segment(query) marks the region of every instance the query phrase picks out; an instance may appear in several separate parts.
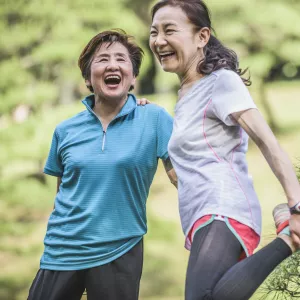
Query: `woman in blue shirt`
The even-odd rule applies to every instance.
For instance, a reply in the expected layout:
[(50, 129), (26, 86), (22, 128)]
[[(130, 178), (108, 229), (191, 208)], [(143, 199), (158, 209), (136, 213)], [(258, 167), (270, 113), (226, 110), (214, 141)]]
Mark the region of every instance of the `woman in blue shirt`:
[(146, 217), (146, 201), (151, 183), (157, 168), (158, 158), (162, 159), (171, 181), (176, 185), (176, 176), (168, 157), (167, 146), (172, 130), (172, 118), (164, 109), (154, 105), (138, 106), (134, 95), (128, 93), (134, 87), (141, 63), (143, 51), (125, 33), (117, 31), (106, 31), (98, 34), (89, 42), (81, 54), (78, 63), (87, 86), (93, 94), (87, 97), (82, 101), (86, 109), (73, 117), (59, 124), (55, 130), (49, 155), (44, 170), (46, 174), (58, 177), (58, 188), (55, 200), (55, 207), (50, 217), (44, 242), (45, 248), (41, 261), (39, 270), (30, 290), (28, 300), (63, 299), (73, 300), (80, 299), (84, 290), (87, 290), (88, 299), (113, 299), (131, 300), (138, 299), (139, 285), (142, 270), (143, 254), (142, 239), (147, 230)]

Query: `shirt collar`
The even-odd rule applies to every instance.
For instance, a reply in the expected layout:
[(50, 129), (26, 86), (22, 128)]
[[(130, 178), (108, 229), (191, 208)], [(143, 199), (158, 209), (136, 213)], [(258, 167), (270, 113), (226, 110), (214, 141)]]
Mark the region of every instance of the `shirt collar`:
[[(131, 112), (137, 107), (137, 103), (136, 98), (134, 95), (129, 93), (128, 96), (128, 97), (125, 103), (118, 114), (116, 115), (114, 119), (127, 115)], [(92, 95), (87, 96), (82, 102), (86, 107), (88, 111), (94, 115), (96, 115), (93, 110), (94, 103), (95, 101), (94, 94), (90, 94)]]

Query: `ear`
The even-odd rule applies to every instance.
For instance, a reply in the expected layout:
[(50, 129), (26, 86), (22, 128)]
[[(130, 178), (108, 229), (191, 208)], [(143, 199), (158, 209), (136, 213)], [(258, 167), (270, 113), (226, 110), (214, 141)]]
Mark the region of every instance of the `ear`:
[(135, 87), (136, 79), (136, 77), (134, 76), (131, 82), (131, 86)]
[(89, 79), (85, 79), (85, 83), (88, 88), (89, 86), (92, 87), (91, 81)]
[(204, 28), (200, 28), (202, 29), (198, 31), (198, 47), (199, 49), (203, 49), (207, 44), (210, 38), (211, 32), (209, 28), (207, 27), (202, 27)]

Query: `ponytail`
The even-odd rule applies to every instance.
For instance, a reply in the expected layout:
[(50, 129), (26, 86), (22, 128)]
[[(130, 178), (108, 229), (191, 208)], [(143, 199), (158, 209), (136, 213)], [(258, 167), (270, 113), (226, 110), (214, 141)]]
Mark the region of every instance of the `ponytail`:
[(197, 72), (208, 75), (214, 71), (218, 70), (223, 68), (228, 69), (233, 71), (239, 75), (246, 86), (250, 86), (251, 82), (250, 77), (246, 78), (241, 77), (247, 72), (248, 69), (243, 70), (239, 68), (239, 64), (237, 55), (234, 51), (230, 49), (225, 47), (217, 38), (211, 35), (208, 43), (204, 49), (204, 59), (200, 61), (197, 67)]

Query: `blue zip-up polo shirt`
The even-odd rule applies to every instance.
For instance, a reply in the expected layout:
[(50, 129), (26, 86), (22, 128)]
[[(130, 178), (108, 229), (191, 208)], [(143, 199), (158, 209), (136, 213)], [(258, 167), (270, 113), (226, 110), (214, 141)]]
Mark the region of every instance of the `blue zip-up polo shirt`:
[(168, 158), (167, 147), (173, 126), (171, 116), (162, 108), (156, 105), (137, 106), (135, 97), (129, 93), (128, 99), (118, 115), (111, 121), (105, 133), (100, 121), (93, 111), (94, 95), (88, 96), (83, 102), (87, 109), (58, 125), (55, 130), (49, 155), (43, 172), (63, 179), (55, 199), (55, 208), (50, 216), (44, 242), (45, 248), (41, 261), (41, 268), (53, 270), (76, 270), (94, 267), (111, 262), (124, 254), (139, 242), (147, 230), (146, 213), (146, 201), (153, 178), (157, 168), (158, 158), (164, 159)]

